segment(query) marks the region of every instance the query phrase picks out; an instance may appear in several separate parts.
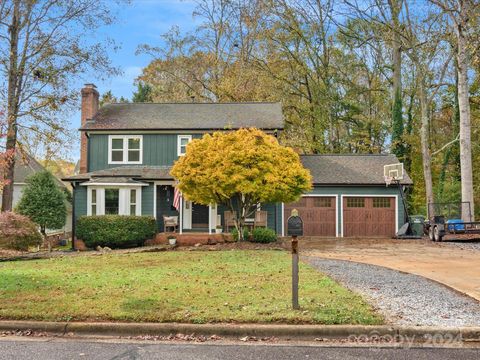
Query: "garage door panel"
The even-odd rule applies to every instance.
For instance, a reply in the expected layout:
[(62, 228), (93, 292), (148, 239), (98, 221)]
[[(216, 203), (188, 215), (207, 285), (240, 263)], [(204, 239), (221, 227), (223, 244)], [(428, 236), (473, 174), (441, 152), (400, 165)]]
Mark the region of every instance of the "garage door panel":
[(343, 204), (343, 236), (347, 237), (356, 236), (362, 237), (367, 236), (394, 236), (395, 232), (395, 197), (344, 197)]
[(295, 203), (285, 204), (284, 209), (284, 215), (285, 233), (287, 233), (286, 225), (292, 209), (297, 209), (304, 225), (304, 236), (336, 236), (336, 214), (335, 197), (309, 197), (304, 197)]

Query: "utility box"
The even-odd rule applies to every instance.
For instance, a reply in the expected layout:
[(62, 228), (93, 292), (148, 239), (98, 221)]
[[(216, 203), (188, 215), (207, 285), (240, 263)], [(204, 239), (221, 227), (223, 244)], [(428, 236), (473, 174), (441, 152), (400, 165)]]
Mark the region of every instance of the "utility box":
[(414, 215), (410, 216), (410, 226), (412, 231), (414, 235), (421, 236), (425, 235), (424, 234), (424, 227), (425, 217), (422, 215)]

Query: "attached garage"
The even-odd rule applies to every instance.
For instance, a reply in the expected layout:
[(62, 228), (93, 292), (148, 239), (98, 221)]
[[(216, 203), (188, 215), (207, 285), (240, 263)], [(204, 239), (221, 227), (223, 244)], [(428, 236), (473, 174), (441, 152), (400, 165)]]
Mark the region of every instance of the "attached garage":
[(345, 196), (343, 199), (343, 214), (342, 218), (343, 222), (342, 235), (345, 237), (393, 237), (397, 230), (396, 197), (392, 196), (379, 196), (375, 197), (367, 196)]
[(336, 213), (336, 196), (303, 196), (300, 200), (294, 203), (284, 204), (284, 223), (286, 227), (288, 217), (290, 216), (293, 209), (297, 209), (304, 225), (304, 236), (328, 236), (335, 237), (337, 232), (336, 229), (337, 224)]
[[(304, 236), (341, 237), (393, 237), (405, 221), (405, 212), (398, 185), (385, 186), (383, 169), (385, 165), (398, 163), (398, 159), (393, 155), (378, 154), (380, 155), (307, 155), (301, 156), (302, 163), (311, 172), (313, 179), (313, 188), (311, 192), (304, 195), (297, 203), (284, 204), (283, 219), (283, 233), (286, 234), (286, 221), (290, 215), (293, 208), (297, 209), (304, 222)], [(413, 184), (411, 180), (406, 173), (400, 185), (406, 190)]]

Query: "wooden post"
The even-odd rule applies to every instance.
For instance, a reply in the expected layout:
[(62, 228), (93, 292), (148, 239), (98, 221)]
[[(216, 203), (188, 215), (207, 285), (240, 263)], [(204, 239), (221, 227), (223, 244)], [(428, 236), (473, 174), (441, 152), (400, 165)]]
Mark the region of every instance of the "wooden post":
[(291, 240), (292, 250), (292, 306), (294, 310), (300, 310), (298, 299), (298, 293), (299, 273), (299, 267), (298, 260), (299, 262), (298, 251), (298, 243), (297, 236), (293, 235)]

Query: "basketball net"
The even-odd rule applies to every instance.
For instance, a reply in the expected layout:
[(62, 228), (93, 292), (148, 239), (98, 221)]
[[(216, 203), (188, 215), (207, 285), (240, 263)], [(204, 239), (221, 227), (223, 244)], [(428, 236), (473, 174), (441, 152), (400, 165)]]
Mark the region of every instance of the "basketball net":
[(389, 187), (391, 184), (395, 179), (394, 177), (388, 176), (384, 176), (384, 180), (385, 180), (386, 187)]

